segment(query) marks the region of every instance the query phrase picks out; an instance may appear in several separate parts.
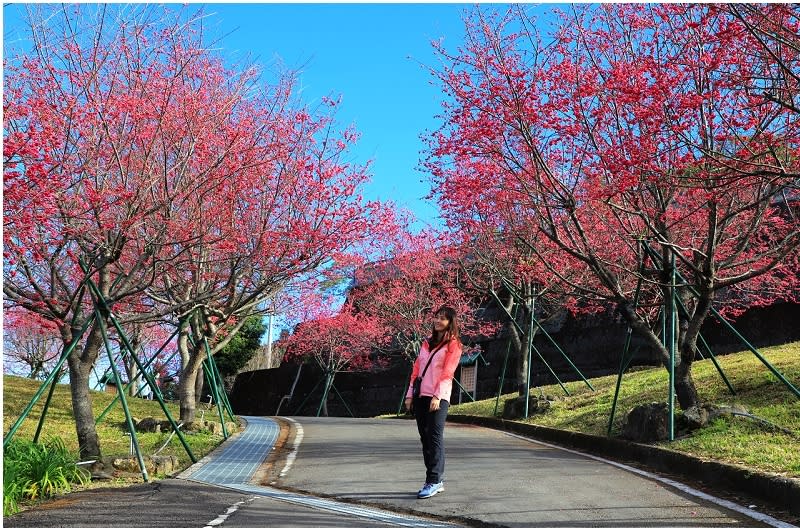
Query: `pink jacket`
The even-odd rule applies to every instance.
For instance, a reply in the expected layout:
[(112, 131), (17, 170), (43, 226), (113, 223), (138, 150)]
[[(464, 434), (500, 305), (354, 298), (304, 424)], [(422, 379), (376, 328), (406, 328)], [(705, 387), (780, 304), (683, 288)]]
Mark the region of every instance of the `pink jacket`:
[[(437, 397), (441, 400), (445, 400), (449, 402), (452, 388), (452, 380), (463, 350), (460, 342), (455, 339), (451, 339), (446, 346), (442, 346), (439, 350), (435, 352), (433, 360), (428, 368), (422, 381), (421, 390), (421, 396)], [(427, 340), (425, 340), (414, 363), (406, 396), (408, 398), (412, 398), (412, 390), (414, 379), (422, 373), (430, 357), (430, 352)]]

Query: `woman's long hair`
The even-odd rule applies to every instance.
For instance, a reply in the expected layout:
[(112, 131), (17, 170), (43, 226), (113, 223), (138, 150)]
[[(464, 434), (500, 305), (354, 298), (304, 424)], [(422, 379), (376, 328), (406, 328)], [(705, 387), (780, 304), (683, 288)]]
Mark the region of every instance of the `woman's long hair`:
[(454, 339), (460, 344), (460, 330), (456, 312), (454, 308), (447, 306), (442, 306), (432, 314), (435, 316), (441, 313), (449, 320), (449, 325), (444, 331), (442, 336), (437, 342), (437, 333), (434, 326), (432, 329), (431, 335), (428, 339), (428, 348), (431, 349), (437, 346), (440, 341), (444, 340), (448, 341)]

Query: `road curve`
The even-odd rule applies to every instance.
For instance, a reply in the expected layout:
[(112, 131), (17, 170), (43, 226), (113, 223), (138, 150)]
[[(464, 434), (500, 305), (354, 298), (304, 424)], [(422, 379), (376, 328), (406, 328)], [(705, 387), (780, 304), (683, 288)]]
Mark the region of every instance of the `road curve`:
[(425, 514), (466, 525), (532, 527), (758, 527), (789, 525), (761, 514), (733, 505), (726, 507), (681, 490), (679, 484), (670, 484), (592, 457), (486, 428), (448, 424), (445, 431), (447, 461), (445, 492), (427, 500), (417, 500), (415, 494), (425, 478), (421, 447), (414, 422), (402, 419), (295, 418), (302, 427), (304, 435), (293, 465), (275, 484), (280, 487), (415, 514)]
[(183, 472), (180, 477), (121, 489), (103, 488), (65, 495), (2, 521), (4, 527), (240, 527), (447, 527), (451, 526), (534, 527), (745, 527), (788, 526), (778, 521), (732, 504), (726, 507), (672, 485), (604, 460), (486, 428), (448, 424), (445, 431), (447, 454), (446, 491), (428, 500), (417, 500), (415, 494), (424, 477), (420, 443), (413, 421), (393, 419), (300, 418), (279, 420), (282, 426), (293, 425), (293, 433), (283, 437), (275, 419), (246, 417), (249, 426), (201, 461)]

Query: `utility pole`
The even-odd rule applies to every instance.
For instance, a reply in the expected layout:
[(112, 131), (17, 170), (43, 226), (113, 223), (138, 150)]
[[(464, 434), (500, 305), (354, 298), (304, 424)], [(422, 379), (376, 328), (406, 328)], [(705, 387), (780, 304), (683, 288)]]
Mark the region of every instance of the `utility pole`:
[(268, 319), (268, 336), (267, 355), (266, 353), (267, 361), (267, 367), (264, 368), (270, 368), (272, 365), (272, 354), (273, 332), (273, 322), (274, 316), (271, 312)]

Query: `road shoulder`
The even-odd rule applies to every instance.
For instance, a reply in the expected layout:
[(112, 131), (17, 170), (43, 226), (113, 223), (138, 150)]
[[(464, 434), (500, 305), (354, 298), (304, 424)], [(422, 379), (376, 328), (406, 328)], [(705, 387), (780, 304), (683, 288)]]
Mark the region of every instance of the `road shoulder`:
[(602, 437), (539, 426), (504, 419), (463, 415), (448, 415), (448, 422), (475, 425), (517, 434), (614, 460), (629, 465), (684, 483), (697, 490), (731, 500), (745, 507), (756, 506), (759, 511), (796, 526), (800, 526), (800, 480), (764, 473), (741, 467), (695, 457), (658, 447), (611, 438)]

